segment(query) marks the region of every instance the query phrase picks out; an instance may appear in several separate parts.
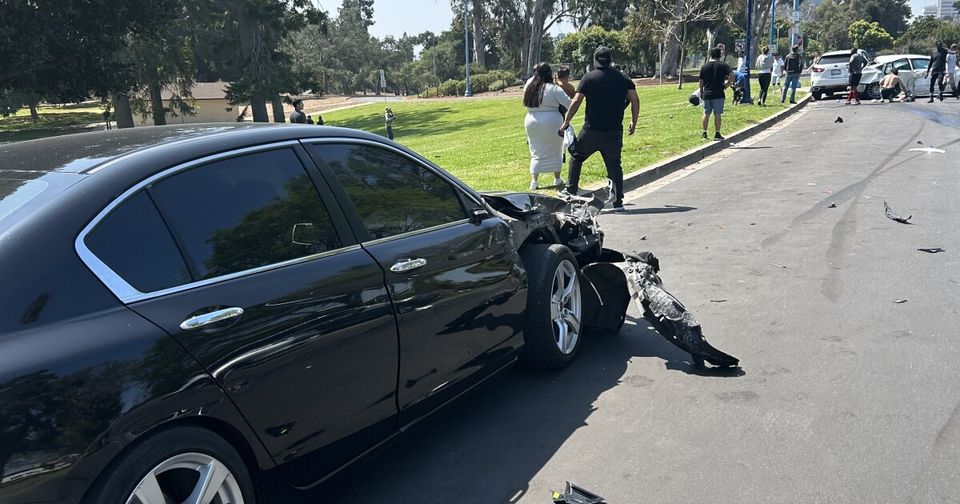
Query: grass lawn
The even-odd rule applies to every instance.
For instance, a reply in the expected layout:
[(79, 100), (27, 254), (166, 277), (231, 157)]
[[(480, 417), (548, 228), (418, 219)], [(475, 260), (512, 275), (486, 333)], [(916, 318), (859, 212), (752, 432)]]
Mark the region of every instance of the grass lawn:
[[(388, 103), (397, 115), (394, 125), (396, 140), (425, 156), (478, 190), (526, 190), (529, 183), (529, 154), (524, 127), (525, 110), (520, 97), (504, 98), (480, 98), (472, 100), (425, 100)], [(654, 86), (638, 88), (641, 103), (639, 124), (635, 136), (624, 136), (623, 166), (626, 173), (632, 172), (701, 144), (700, 133), (701, 108), (690, 106), (686, 100), (695, 87), (686, 83), (683, 90), (677, 90), (675, 85)], [(327, 125), (355, 128), (385, 135), (382, 104), (373, 104), (323, 114)], [(724, 115), (723, 132), (728, 133), (758, 122), (784, 108), (772, 95), (768, 107), (747, 106), (732, 107), (728, 100)], [(597, 153), (585, 163), (582, 176), (582, 185), (597, 182), (606, 176), (601, 157)], [(574, 124), (577, 129), (581, 126), (584, 112), (582, 108)], [(549, 176), (541, 176), (541, 183), (549, 183)], [(712, 123), (708, 134), (713, 135)], [(629, 110), (624, 120), (629, 121)]]
[(19, 141), (77, 132), (92, 123), (102, 122), (102, 110), (97, 106), (87, 104), (54, 107), (50, 106), (39, 106), (39, 122), (35, 123), (31, 121), (29, 109), (21, 109), (14, 115), (4, 118), (0, 118), (0, 142)]

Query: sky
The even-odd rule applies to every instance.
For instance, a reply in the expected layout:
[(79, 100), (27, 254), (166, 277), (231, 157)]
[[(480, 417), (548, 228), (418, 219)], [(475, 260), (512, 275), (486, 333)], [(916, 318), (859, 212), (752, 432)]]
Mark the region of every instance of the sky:
[[(449, 28), (452, 17), (452, 12), (450, 8), (450, 0), (376, 0), (374, 6), (374, 19), (375, 23), (370, 30), (371, 34), (380, 38), (386, 35), (400, 36), (405, 32), (411, 35), (417, 34), (427, 30), (438, 33)], [(341, 0), (315, 0), (324, 9), (335, 17)], [(936, 0), (909, 0), (915, 16), (919, 13), (925, 5), (936, 3)], [(550, 31), (555, 34), (564, 29), (561, 27)]]

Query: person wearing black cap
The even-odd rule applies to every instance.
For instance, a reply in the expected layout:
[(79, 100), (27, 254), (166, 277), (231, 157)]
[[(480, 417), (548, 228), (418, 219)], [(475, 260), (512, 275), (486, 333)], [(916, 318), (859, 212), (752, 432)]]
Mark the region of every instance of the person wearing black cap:
[(623, 139), (623, 128), (624, 104), (629, 102), (632, 116), (628, 131), (631, 136), (635, 132), (639, 111), (639, 101), (633, 81), (612, 66), (611, 50), (600, 45), (594, 53), (595, 69), (589, 72), (582, 78), (559, 131), (561, 136), (576, 115), (583, 100), (587, 100), (585, 121), (576, 142), (569, 166), (569, 178), (568, 193), (577, 195), (581, 166), (593, 154), (599, 151), (604, 161), (608, 176), (614, 183), (614, 211), (623, 212), (623, 174), (621, 162)]

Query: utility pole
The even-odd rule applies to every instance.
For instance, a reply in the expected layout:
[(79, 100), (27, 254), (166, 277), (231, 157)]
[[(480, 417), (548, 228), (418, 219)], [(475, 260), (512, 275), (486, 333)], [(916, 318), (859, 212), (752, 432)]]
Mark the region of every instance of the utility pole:
[(469, 11), (468, 0), (463, 0), (463, 15), (464, 29), (465, 51), (465, 92), (464, 97), (472, 97), (470, 81), (470, 55), (469, 32)]
[(779, 48), (775, 45), (777, 42), (775, 38), (776, 24), (776, 12), (777, 0), (772, 0), (771, 5), (769, 40), (770, 55), (777, 53)]
[(791, 49), (797, 42), (797, 37), (799, 33), (799, 25), (800, 17), (799, 4), (799, 0), (794, 0), (793, 3), (792, 19), (791, 40)]
[(751, 96), (750, 87), (750, 82), (752, 62), (752, 22), (754, 14), (754, 4), (753, 0), (747, 0), (746, 42), (742, 56), (745, 58), (746, 70), (746, 76), (744, 86), (744, 94), (739, 103), (753, 104), (753, 100)]

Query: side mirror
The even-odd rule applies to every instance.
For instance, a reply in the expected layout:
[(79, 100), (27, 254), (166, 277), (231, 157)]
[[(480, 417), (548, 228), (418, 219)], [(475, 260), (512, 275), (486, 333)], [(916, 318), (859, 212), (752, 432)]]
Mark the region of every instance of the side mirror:
[(484, 220), (491, 217), (489, 211), (484, 208), (478, 208), (470, 211), (470, 221), (475, 224), (480, 224)]
[(319, 244), (321, 240), (320, 234), (313, 223), (297, 223), (293, 225), (291, 236), (291, 242), (296, 245), (307, 246), (313, 247)]

